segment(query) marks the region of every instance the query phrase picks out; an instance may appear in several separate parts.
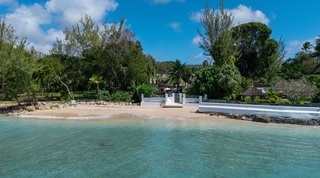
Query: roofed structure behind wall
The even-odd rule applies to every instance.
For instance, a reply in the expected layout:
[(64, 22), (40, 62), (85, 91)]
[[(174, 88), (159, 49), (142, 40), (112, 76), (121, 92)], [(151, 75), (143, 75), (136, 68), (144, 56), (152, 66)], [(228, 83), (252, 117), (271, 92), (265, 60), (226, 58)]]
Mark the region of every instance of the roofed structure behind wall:
[(245, 96), (263, 96), (266, 94), (262, 92), (255, 87), (253, 86), (252, 86), (245, 91), (241, 93), (240, 94), (240, 95)]

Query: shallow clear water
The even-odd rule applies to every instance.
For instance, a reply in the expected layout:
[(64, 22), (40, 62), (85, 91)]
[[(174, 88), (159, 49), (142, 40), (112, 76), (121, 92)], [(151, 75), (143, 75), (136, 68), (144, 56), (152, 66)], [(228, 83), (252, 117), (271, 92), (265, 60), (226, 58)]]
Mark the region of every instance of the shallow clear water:
[(320, 127), (282, 125), (266, 124), (229, 120), (222, 121), (206, 120), (197, 120), (178, 118), (138, 118), (123, 116), (124, 117), (90, 120), (67, 120), (12, 117), (0, 117), (0, 177), (320, 177)]

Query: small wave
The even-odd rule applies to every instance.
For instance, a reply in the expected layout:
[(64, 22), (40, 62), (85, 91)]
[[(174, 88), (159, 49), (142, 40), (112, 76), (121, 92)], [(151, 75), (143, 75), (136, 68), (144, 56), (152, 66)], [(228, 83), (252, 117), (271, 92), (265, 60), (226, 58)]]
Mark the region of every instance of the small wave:
[(105, 119), (111, 118), (114, 116), (112, 115), (93, 116), (81, 116), (69, 117), (53, 116), (40, 116), (24, 115), (18, 115), (17, 117), (23, 118), (27, 118), (44, 119), (49, 119), (56, 120), (54, 119), (58, 120), (60, 119), (73, 120), (88, 120)]

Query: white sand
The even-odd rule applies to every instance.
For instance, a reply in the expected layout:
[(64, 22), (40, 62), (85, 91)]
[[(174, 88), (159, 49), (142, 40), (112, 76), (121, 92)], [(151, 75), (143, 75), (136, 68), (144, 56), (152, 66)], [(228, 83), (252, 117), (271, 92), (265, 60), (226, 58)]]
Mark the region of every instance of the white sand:
[(108, 106), (97, 106), (79, 105), (75, 107), (69, 107), (60, 109), (46, 110), (39, 110), (32, 112), (28, 112), (23, 115), (40, 116), (46, 116), (69, 117), (81, 117), (94, 116), (115, 115), (113, 116), (119, 115), (128, 114), (140, 116), (144, 116), (167, 117), (179, 117), (195, 119), (224, 119), (227, 117), (219, 116), (210, 116), (209, 114), (197, 113), (198, 107), (196, 106), (189, 106), (181, 108), (169, 108), (151, 107), (129, 106), (112, 105)]

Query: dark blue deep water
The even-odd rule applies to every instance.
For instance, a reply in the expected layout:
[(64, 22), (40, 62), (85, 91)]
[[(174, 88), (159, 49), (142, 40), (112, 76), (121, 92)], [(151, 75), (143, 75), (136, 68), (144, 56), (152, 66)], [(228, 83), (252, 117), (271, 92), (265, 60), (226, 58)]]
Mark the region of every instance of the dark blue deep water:
[(124, 116), (115, 118), (84, 120), (68, 120), (14, 117), (0, 117), (0, 177), (182, 177), (312, 177), (320, 177), (320, 127), (266, 124), (229, 120), (218, 121), (212, 120), (198, 120), (171, 118), (141, 118)]

